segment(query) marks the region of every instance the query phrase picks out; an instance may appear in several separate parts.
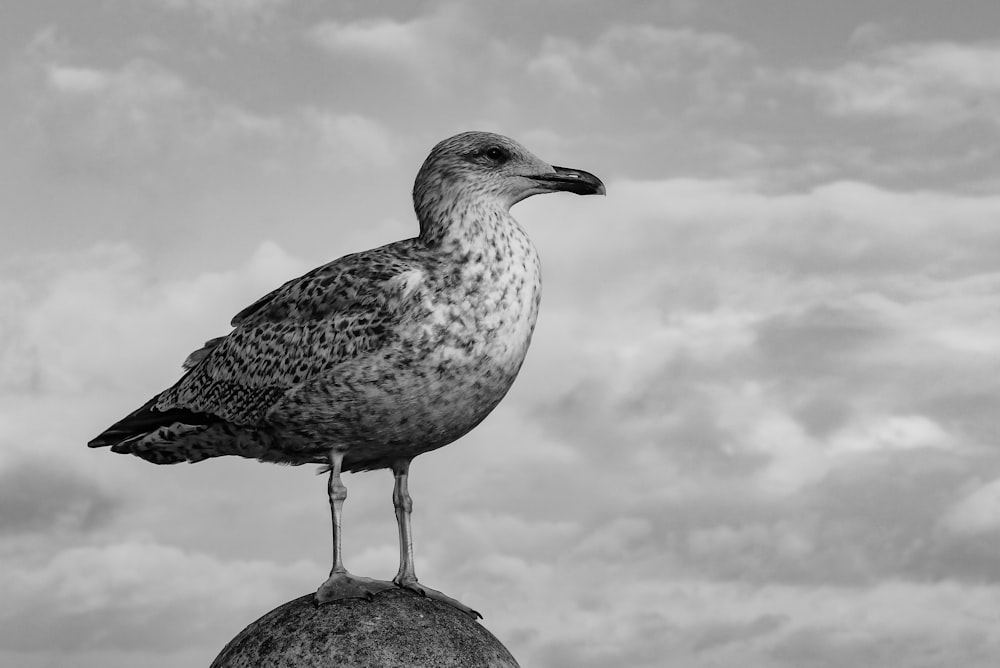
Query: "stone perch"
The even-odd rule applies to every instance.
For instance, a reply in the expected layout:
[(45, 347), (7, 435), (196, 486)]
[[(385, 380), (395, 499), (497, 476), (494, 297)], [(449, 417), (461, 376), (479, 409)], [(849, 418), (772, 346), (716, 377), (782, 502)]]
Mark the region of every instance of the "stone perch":
[(519, 668), (517, 662), (497, 638), (467, 614), (444, 602), (419, 595), (409, 590), (397, 588), (379, 593), (371, 600), (352, 598), (317, 606), (314, 594), (306, 595), (279, 606), (248, 626), (228, 643), (212, 664), (210, 668)]

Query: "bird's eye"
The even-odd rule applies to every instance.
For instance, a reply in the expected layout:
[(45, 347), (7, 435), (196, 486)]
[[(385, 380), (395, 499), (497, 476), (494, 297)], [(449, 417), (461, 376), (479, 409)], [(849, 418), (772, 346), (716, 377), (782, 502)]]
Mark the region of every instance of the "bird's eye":
[(487, 148), (484, 153), (486, 157), (493, 161), (501, 163), (509, 160), (510, 156), (509, 152), (498, 146), (492, 146)]

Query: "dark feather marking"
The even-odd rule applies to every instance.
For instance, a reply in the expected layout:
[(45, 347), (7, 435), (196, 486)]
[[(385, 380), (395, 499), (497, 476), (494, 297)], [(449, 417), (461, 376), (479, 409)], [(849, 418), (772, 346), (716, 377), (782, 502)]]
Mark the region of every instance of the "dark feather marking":
[(168, 427), (177, 423), (192, 425), (207, 425), (221, 421), (218, 417), (181, 408), (160, 411), (155, 407), (160, 395), (156, 395), (141, 407), (113, 425), (89, 442), (88, 446), (94, 448), (111, 446), (114, 452), (131, 452), (131, 449), (119, 449), (119, 447), (138, 437), (144, 436), (161, 427)]

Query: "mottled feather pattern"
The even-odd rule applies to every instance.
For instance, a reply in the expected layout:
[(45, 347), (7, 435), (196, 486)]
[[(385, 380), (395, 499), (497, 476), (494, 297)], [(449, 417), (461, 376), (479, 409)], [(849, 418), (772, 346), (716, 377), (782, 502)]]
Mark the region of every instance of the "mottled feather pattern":
[(211, 413), (240, 426), (259, 422), (285, 391), (316, 376), (334, 363), (371, 351), (386, 342), (387, 338), (416, 305), (413, 288), (399, 281), (400, 275), (411, 276), (418, 269), (412, 264), (421, 260), (412, 243), (402, 242), (361, 254), (350, 255), (316, 269), (270, 293), (233, 317), (234, 332), (209, 342), (211, 347), (181, 381), (160, 395), (156, 407), (162, 411), (179, 408)]

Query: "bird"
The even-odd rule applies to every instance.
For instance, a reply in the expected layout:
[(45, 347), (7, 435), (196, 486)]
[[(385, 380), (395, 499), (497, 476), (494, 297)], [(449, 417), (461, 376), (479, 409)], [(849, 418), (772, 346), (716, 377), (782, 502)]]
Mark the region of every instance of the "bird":
[[(475, 617), (479, 614), (461, 602), (420, 583), (415, 573), (408, 477), (412, 458), (454, 442), (478, 425), (504, 398), (523, 364), (534, 330), (541, 297), (540, 257), (524, 229), (509, 213), (511, 206), (531, 196), (544, 193), (605, 194), (603, 181), (587, 171), (549, 165), (507, 136), (470, 130), (436, 143), (418, 171), (412, 193), (418, 236), (336, 259), (287, 282), (235, 314), (230, 334), (211, 339), (184, 360), (182, 378), (87, 443), (163, 465), (231, 455), (287, 465), (320, 464), (329, 472), (327, 491), (332, 517), (333, 563), (328, 579), (318, 588), (314, 599), (321, 604), (348, 598), (369, 598), (395, 586), (445, 602)], [(342, 512), (347, 493), (341, 474), (388, 468), (394, 473), (393, 502), (399, 535), (400, 565), (391, 582), (354, 575), (345, 568), (342, 553)]]

